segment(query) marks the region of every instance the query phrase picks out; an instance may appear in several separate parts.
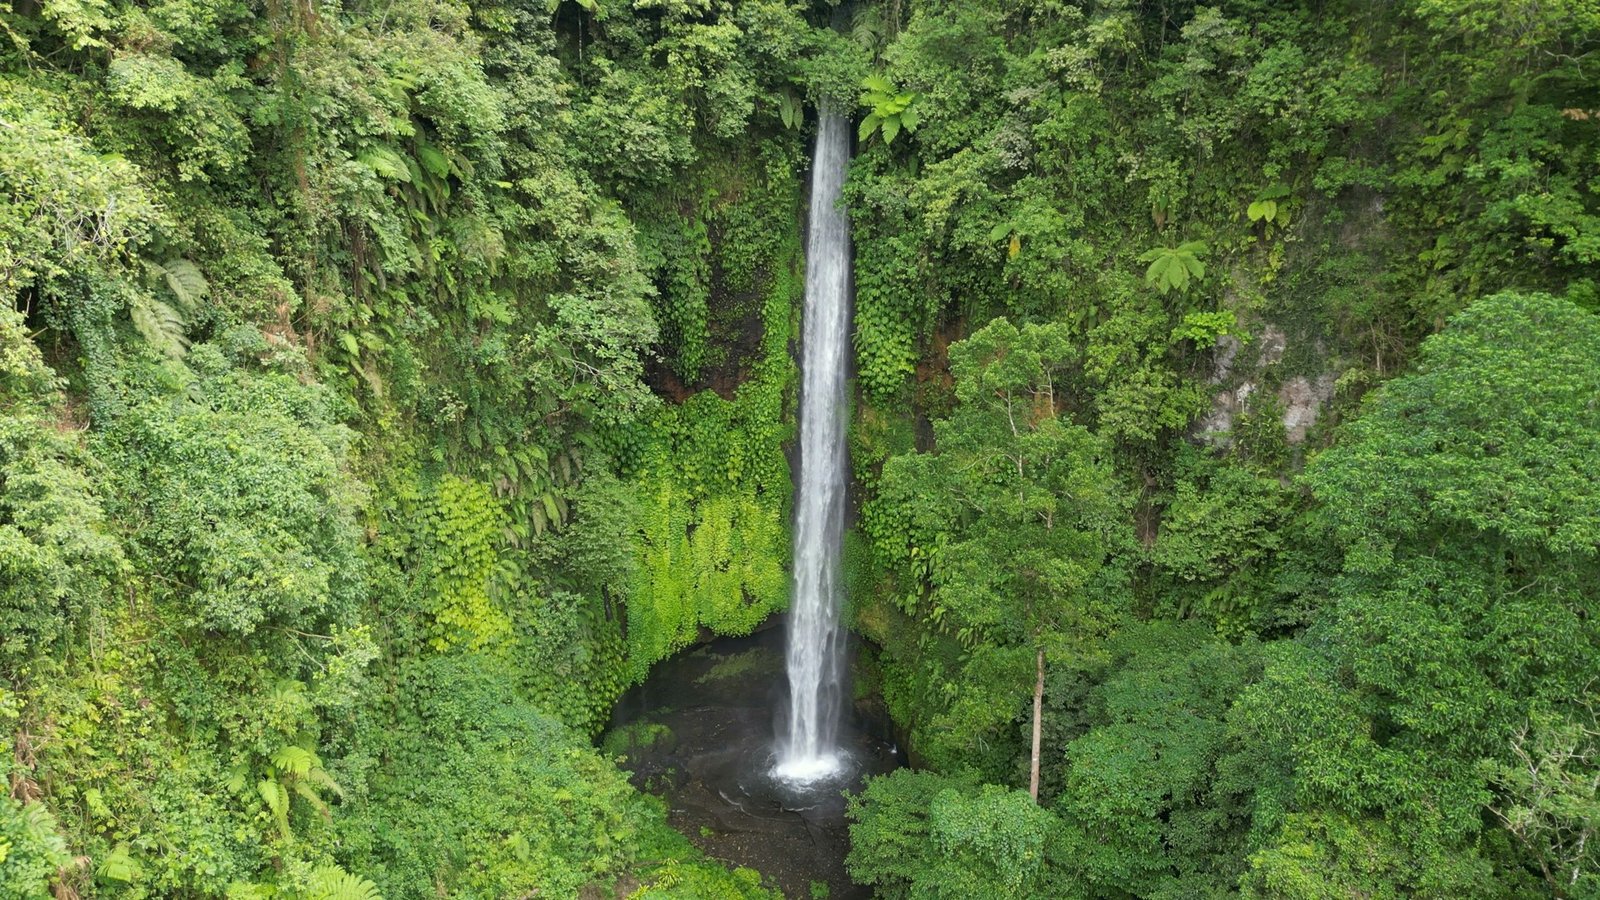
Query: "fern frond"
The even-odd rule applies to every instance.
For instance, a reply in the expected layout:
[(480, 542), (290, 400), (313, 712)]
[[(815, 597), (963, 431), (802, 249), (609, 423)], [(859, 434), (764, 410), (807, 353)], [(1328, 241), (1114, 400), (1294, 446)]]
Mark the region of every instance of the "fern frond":
[(411, 172), (401, 154), (392, 147), (385, 145), (380, 145), (367, 149), (357, 156), (356, 161), (380, 177), (408, 184), (412, 179)]
[(50, 855), (66, 859), (67, 846), (65, 838), (61, 835), (56, 818), (43, 803), (35, 801), (24, 806), (21, 811), (21, 821), (23, 833), (31, 842), (44, 847)]
[(315, 766), (321, 765), (315, 754), (299, 746), (287, 745), (274, 752), (271, 758), (274, 765), (283, 770), (298, 776), (304, 776)]
[(196, 264), (187, 259), (175, 258), (162, 264), (158, 267), (166, 285), (175, 297), (177, 308), (187, 314), (191, 314), (197, 310), (201, 302), (209, 292), (209, 283)]
[(245, 882), (233, 882), (228, 886), (224, 895), (225, 900), (269, 900), (276, 893), (271, 886)]
[(141, 873), (138, 865), (132, 857), (127, 843), (119, 843), (111, 853), (104, 857), (96, 869), (96, 875), (100, 878), (125, 883), (133, 882), (139, 878)]
[(321, 815), (325, 818), (331, 818), (331, 810), (327, 802), (320, 796), (310, 784), (303, 780), (297, 780), (292, 782), (294, 793), (308, 802)]
[(270, 699), (274, 704), (289, 705), (297, 705), (304, 702), (304, 685), (299, 681), (292, 679), (286, 679), (275, 685)]
[(329, 791), (340, 797), (344, 797), (344, 792), (341, 786), (336, 783), (319, 762), (302, 777), (307, 783)]
[(303, 900), (382, 900), (382, 896), (374, 883), (357, 875), (346, 872), (336, 865), (328, 865), (317, 868), (313, 873)]
[(416, 148), (416, 157), (420, 164), (431, 174), (437, 178), (446, 178), (450, 173), (450, 166), (448, 158), (439, 149), (428, 143), (418, 140)]
[(242, 795), (245, 791), (248, 777), (250, 773), (248, 763), (240, 762), (231, 769), (225, 785), (230, 792), (236, 795)]
[(130, 304), (130, 317), (136, 330), (156, 349), (173, 359), (182, 359), (189, 345), (184, 318), (177, 310), (165, 303), (143, 294), (137, 294)]
[(291, 835), (288, 819), (289, 796), (287, 790), (276, 780), (267, 777), (258, 783), (258, 792), (265, 802), (280, 830), (285, 839), (289, 839)]

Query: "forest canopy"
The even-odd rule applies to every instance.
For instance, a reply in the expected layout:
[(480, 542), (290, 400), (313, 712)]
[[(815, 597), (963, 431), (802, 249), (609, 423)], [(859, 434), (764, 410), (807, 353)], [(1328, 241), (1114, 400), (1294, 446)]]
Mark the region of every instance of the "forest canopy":
[(1330, 2), (1063, 0), (0, 0), (0, 898), (771, 897), (774, 881), (701, 854), (595, 741), (621, 693), (693, 643), (767, 627), (788, 605), (807, 158), (820, 106), (850, 115), (856, 144), (844, 191), (855, 249), (847, 621), (861, 640), (858, 694), (881, 700), (913, 762), (851, 797), (850, 875), (882, 897), (1600, 897), (1600, 115), (1600, 4), (1593, 0)]

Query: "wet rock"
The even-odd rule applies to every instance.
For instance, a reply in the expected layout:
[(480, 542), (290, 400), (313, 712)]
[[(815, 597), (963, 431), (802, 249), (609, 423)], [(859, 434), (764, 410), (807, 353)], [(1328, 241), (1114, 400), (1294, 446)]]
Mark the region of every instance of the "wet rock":
[[(668, 822), (711, 857), (734, 864), (754, 867), (791, 897), (808, 897), (814, 882), (826, 883), (833, 900), (871, 897), (871, 889), (852, 884), (843, 864), (849, 845), (843, 790), (859, 790), (867, 776), (891, 770), (904, 762), (893, 746), (874, 735), (890, 733), (886, 723), (874, 721), (870, 714), (883, 708), (875, 697), (842, 723), (840, 741), (853, 763), (845, 778), (808, 787), (783, 784), (771, 776), (778, 709), (785, 706), (782, 666), (782, 629), (729, 639), (660, 662), (648, 679), (625, 694), (615, 710), (609, 742), (645, 744), (630, 755), (636, 785), (643, 783), (668, 802)], [(654, 740), (633, 740), (634, 736), (656, 735)]]

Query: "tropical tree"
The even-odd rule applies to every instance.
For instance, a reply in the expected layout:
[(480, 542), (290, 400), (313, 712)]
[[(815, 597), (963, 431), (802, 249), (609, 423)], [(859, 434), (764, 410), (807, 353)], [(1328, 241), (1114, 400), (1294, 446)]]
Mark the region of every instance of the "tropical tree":
[(941, 498), (949, 517), (931, 546), (931, 614), (969, 646), (1026, 647), (1034, 658), (1029, 791), (1038, 797), (1042, 706), (1047, 650), (1104, 633), (1116, 610), (1118, 573), (1105, 566), (1114, 545), (1126, 538), (1125, 501), (1112, 476), (1104, 443), (1063, 414), (1058, 386), (1075, 353), (1065, 326), (1028, 324), (1020, 330), (1001, 317), (949, 350), (959, 404), (949, 418), (936, 424), (936, 454), (895, 458), (884, 468), (885, 492), (906, 489), (908, 480), (920, 490)]
[[(1600, 319), (1549, 295), (1500, 294), (1475, 303), (1422, 345), (1419, 371), (1386, 384), (1336, 446), (1312, 462), (1305, 479), (1320, 502), (1320, 532), (1344, 550), (1344, 575), (1335, 585), (1335, 600), (1295, 655), (1281, 659), (1243, 703), (1257, 739), (1287, 749), (1298, 786), (1294, 802), (1308, 813), (1283, 821), (1280, 842), (1257, 856), (1260, 883), (1292, 883), (1305, 875), (1291, 847), (1310, 838), (1366, 856), (1368, 843), (1398, 862), (1378, 873), (1356, 868), (1341, 891), (1403, 891), (1422, 887), (1456, 896), (1475, 896), (1508, 879), (1562, 871), (1557, 896), (1594, 877), (1594, 850), (1573, 851), (1584, 829), (1573, 813), (1587, 802), (1565, 782), (1592, 777), (1592, 739), (1580, 725), (1596, 702), (1600, 609), (1600, 436)], [(1485, 830), (1498, 819), (1515, 840), (1492, 841)], [(1518, 774), (1529, 764), (1544, 771), (1530, 780)]]
[(874, 886), (881, 897), (951, 898), (1041, 896), (1046, 870), (1046, 846), (1059, 823), (1052, 814), (1033, 803), (1027, 795), (995, 785), (974, 786), (962, 780), (903, 769), (875, 781), (860, 795), (850, 799), (851, 849), (847, 864), (854, 880)]

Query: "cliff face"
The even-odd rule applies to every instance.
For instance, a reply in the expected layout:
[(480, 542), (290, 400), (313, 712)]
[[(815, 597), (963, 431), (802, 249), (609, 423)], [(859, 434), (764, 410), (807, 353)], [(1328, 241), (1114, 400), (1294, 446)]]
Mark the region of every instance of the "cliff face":
[[(1335, 396), (1336, 375), (1326, 370), (1313, 375), (1284, 373), (1284, 360), (1288, 336), (1274, 324), (1263, 324), (1259, 333), (1245, 335), (1249, 343), (1233, 335), (1222, 336), (1214, 349), (1216, 356), (1215, 367), (1208, 383), (1217, 388), (1209, 410), (1197, 420), (1192, 432), (1196, 439), (1216, 448), (1225, 449), (1231, 445), (1233, 432), (1240, 417), (1254, 407), (1282, 410), (1277, 419), (1283, 429), (1285, 441), (1294, 448), (1303, 445)], [(1324, 348), (1315, 348), (1309, 358), (1326, 366), (1330, 361)], [(1255, 357), (1242, 365), (1240, 356), (1252, 349)], [(1264, 389), (1269, 396), (1264, 398), (1255, 396)]]
[(693, 883), (716, 895), (763, 897), (759, 881), (703, 862), (586, 742), (623, 688), (702, 632), (747, 633), (786, 604), (788, 474), (803, 126), (795, 114), (824, 95), (850, 97), (866, 65), (862, 52), (788, 2), (622, 4), (585, 2), (110, 3), (19, 3), (0, 9), (0, 682), (0, 771), (15, 790), (0, 799), (1, 894), (80, 896), (512, 896), (610, 893), (612, 884)]

